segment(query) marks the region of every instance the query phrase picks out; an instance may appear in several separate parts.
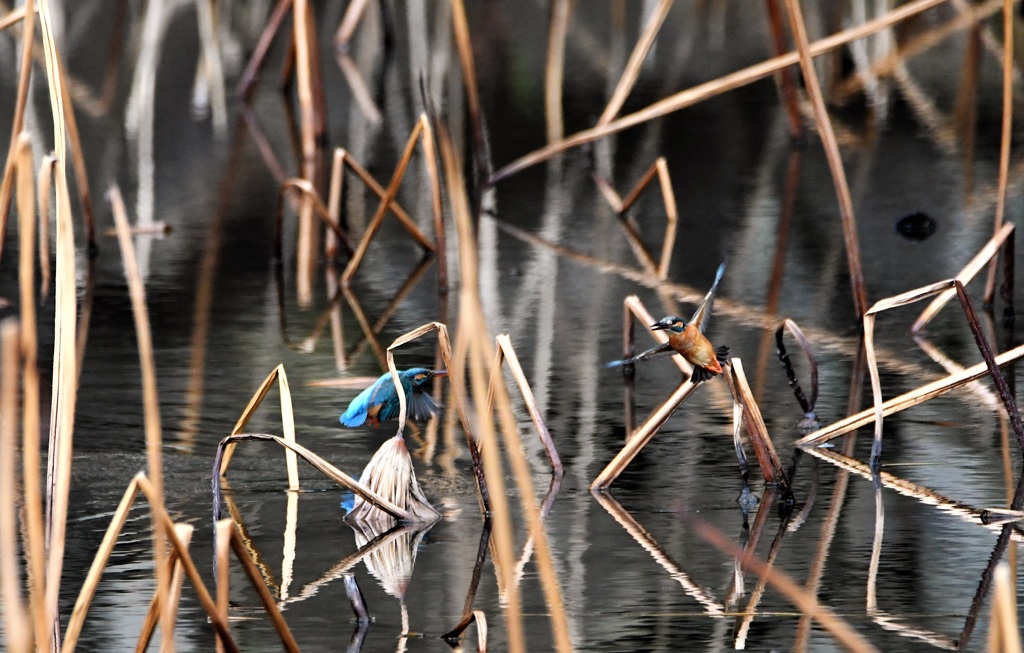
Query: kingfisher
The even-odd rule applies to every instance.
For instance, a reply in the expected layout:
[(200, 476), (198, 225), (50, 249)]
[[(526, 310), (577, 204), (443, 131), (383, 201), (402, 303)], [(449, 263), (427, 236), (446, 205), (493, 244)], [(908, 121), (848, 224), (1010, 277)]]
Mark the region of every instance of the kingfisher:
[[(398, 418), (400, 411), (400, 400), (390, 373), (385, 373), (372, 384), (351, 401), (345, 412), (338, 418), (341, 424), (348, 427), (356, 427), (367, 423), (375, 428), (384, 421)], [(417, 367), (398, 372), (399, 379), (406, 398), (408, 418), (423, 422), (439, 412), (439, 405), (426, 389), (427, 382), (437, 376), (447, 375), (447, 370), (433, 370)]]
[(664, 353), (677, 353), (693, 365), (690, 381), (695, 384), (708, 380), (723, 371), (722, 364), (728, 360), (729, 348), (725, 346), (715, 348), (704, 335), (711, 314), (716, 291), (726, 266), (724, 261), (719, 266), (712, 286), (693, 315), (687, 323), (679, 316), (666, 316), (650, 327), (651, 331), (664, 330), (670, 332), (668, 341), (631, 358), (611, 362), (607, 366), (612, 367), (630, 364)]

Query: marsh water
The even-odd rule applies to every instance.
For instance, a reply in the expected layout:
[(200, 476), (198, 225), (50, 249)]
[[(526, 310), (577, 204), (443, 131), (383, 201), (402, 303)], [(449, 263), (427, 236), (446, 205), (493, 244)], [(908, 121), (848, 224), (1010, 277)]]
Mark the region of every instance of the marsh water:
[[(882, 650), (983, 649), (988, 617), (987, 571), (994, 552), (1015, 561), (1018, 538), (999, 548), (1000, 531), (941, 501), (977, 509), (1008, 507), (1021, 461), (988, 380), (886, 419), (882, 485), (805, 453), (795, 464), (791, 513), (769, 497), (745, 518), (736, 503), (742, 486), (732, 443), (732, 400), (720, 377), (700, 387), (611, 488), (612, 501), (595, 499), (587, 488), (626, 438), (625, 380), (603, 364), (622, 355), (622, 299), (636, 293), (654, 315), (690, 315), (724, 256), (729, 261), (708, 335), (742, 361), (777, 449), (788, 466), (802, 415), (774, 353), (773, 327), (789, 316), (805, 329), (819, 363), (818, 417), (829, 423), (871, 403), (867, 376), (853, 376), (859, 340), (833, 183), (817, 136), (794, 149), (775, 84), (768, 78), (537, 166), (497, 185), (493, 211), (479, 220), (481, 295), (492, 333), (509, 333), (566, 468), (545, 523), (574, 645), (580, 651), (751, 650), (838, 650), (838, 644), (771, 587), (759, 596), (757, 575), (747, 574), (737, 598), (735, 559), (706, 543), (679, 515), (683, 507), (767, 559), (799, 583), (816, 585), (818, 597)], [(196, 526), (191, 551), (212, 583), (211, 469), (215, 451), (267, 373), (283, 362), (290, 382), (299, 441), (354, 476), (393, 429), (342, 429), (337, 417), (359, 390), (316, 383), (382, 373), (349, 301), (339, 302), (345, 355), (341, 366), (327, 328), (310, 347), (298, 347), (331, 306), (330, 270), (321, 261), (309, 302), (297, 296), (294, 215), (286, 223), (282, 286), (275, 275), (273, 236), (279, 182), (265, 152), (273, 150), (287, 176), (297, 174), (289, 115), (277, 85), (283, 47), (278, 43), (247, 116), (233, 99), (223, 126), (192, 99), (199, 46), (192, 4), (166, 3), (153, 33), (133, 14), (111, 107), (79, 115), (100, 233), (113, 224), (102, 193), (117, 181), (136, 223), (166, 222), (170, 234), (136, 236), (152, 326), (164, 440), (165, 492), (173, 518)], [(302, 464), (302, 492), (288, 494), (282, 453), (274, 444), (243, 443), (231, 466), (227, 496), (303, 650), (364, 650), (450, 651), (440, 636), (460, 621), (483, 526), (461, 431), (446, 439), (444, 426), (432, 457), (409, 440), (420, 483), (444, 517), (425, 533), (406, 536), (415, 564), (404, 578), (363, 561), (353, 568), (374, 622), (358, 635), (338, 566), (367, 540), (343, 520), (341, 488)], [(858, 97), (834, 114), (853, 192), (868, 295), (874, 300), (953, 276), (991, 236), (999, 146), (1000, 64), (984, 49), (973, 94), (961, 74), (968, 33), (961, 30), (907, 63), (900, 81), (884, 81), (879, 104)], [(75, 427), (75, 453), (62, 612), (68, 614), (121, 493), (145, 462), (140, 374), (130, 303), (115, 239), (103, 235), (91, 269), (83, 248), (78, 259), (79, 303), (90, 308)], [(331, 147), (344, 147), (380, 180), (387, 180), (420, 108), (419, 77), (457, 128), (465, 115), (446, 3), (389, 2), (397, 29), (392, 52), (384, 58), (375, 3), (351, 48), (384, 118), (375, 125), (358, 109), (329, 44), (342, 8), (318, 6)], [(470, 19), (493, 160), (499, 166), (545, 143), (543, 83), (548, 7), (530, 1), (474, 4)], [(624, 112), (771, 55), (761, 5), (685, 2), (676, 5)], [(612, 3), (577, 3), (567, 40), (564, 100), (566, 134), (594, 125), (640, 30), (645, 3), (631, 3), (620, 25)], [(592, 156), (623, 195), (659, 155), (667, 158), (681, 222), (668, 278), (687, 292), (661, 294), (643, 273), (621, 223), (587, 174)], [(88, 616), (80, 650), (109, 651), (133, 647), (154, 588), (148, 511), (134, 509)], [(352, 295), (373, 324), (420, 262), (421, 251), (394, 222), (386, 222), (352, 285)], [(881, 316), (877, 330), (883, 394), (892, 397), (948, 374), (910, 336), (919, 305)], [(113, 19), (99, 1), (62, 8), (69, 72), (98, 97)], [(383, 346), (423, 322), (456, 319), (457, 269), (447, 306), (439, 299), (436, 261), (432, 261), (377, 336)], [(240, 571), (232, 569), (231, 628), (242, 650), (275, 650), (277, 638)], [(267, 3), (225, 4), (231, 18), (221, 27), (230, 90), (268, 12)], [(955, 301), (926, 329), (929, 342), (963, 367), (982, 360)], [(520, 587), (529, 651), (551, 650), (550, 624), (536, 567), (526, 563)], [(637, 368), (634, 400), (639, 421), (675, 389), (680, 373), (664, 358)], [(212, 650), (212, 632), (192, 591), (185, 587), (176, 637), (180, 651)], [(473, 606), (488, 615), (490, 650), (505, 649), (503, 607), (492, 566), (487, 563)], [(660, 252), (665, 217), (656, 186), (630, 213), (650, 251)], [(418, 154), (397, 199), (429, 231), (429, 184)], [(552, 474), (522, 403), (514, 397), (539, 502)], [(15, 86), (13, 41), (0, 37), (0, 125), (9, 124)], [(354, 181), (343, 198), (349, 227), (359, 234), (377, 202)], [(38, 155), (48, 150), (49, 116), (41, 83), (29, 115)], [(901, 217), (919, 210), (936, 221), (934, 235), (910, 240), (893, 228)], [(16, 297), (16, 226), (9, 230), (0, 277), (2, 296)], [(867, 610), (869, 568), (878, 519), (885, 517), (876, 582), (877, 610)], [(280, 433), (274, 390), (248, 430)], [(53, 299), (41, 306), (41, 366), (49, 370)], [(425, 343), (401, 350), (399, 366), (433, 365), (434, 349)], [(1020, 169), (1013, 157), (1007, 216), (1021, 213)], [(999, 351), (1009, 348), (1000, 305), (986, 324)], [(870, 426), (849, 450), (858, 462), (869, 458)], [(930, 500), (896, 489), (893, 477), (932, 490)], [(956, 126), (974, 96), (975, 137)], [(956, 16), (950, 8), (926, 13), (919, 30)], [(508, 225), (577, 254), (518, 237)], [(830, 18), (808, 8), (816, 34)], [(750, 489), (767, 492), (754, 465)], [(803, 383), (808, 368), (791, 345)], [(403, 638), (402, 601), (408, 612), (409, 635)], [(980, 280), (968, 292), (980, 307)]]

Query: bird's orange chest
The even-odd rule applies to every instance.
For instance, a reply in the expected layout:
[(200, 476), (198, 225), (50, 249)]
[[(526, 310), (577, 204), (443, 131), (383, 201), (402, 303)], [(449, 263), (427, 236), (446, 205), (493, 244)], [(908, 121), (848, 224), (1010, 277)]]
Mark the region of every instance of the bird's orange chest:
[(689, 363), (717, 371), (721, 371), (716, 359), (714, 348), (705, 336), (694, 325), (687, 325), (681, 333), (672, 333), (669, 337), (669, 342), (675, 351), (684, 357)]

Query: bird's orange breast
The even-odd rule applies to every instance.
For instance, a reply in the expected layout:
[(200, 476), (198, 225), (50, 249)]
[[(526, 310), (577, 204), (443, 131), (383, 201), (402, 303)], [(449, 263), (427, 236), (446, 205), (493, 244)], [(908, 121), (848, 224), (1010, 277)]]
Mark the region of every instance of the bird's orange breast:
[(669, 342), (675, 351), (692, 364), (720, 374), (723, 370), (716, 357), (714, 348), (705, 336), (693, 325), (689, 325), (680, 333), (673, 333), (669, 338)]

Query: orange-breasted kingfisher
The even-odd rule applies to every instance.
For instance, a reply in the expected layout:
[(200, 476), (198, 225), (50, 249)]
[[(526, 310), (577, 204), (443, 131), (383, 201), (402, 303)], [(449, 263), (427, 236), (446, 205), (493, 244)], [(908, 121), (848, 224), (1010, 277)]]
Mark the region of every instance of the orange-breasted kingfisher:
[[(340, 417), (340, 424), (349, 427), (357, 427), (366, 423), (376, 428), (383, 421), (399, 418), (400, 400), (390, 373), (385, 373), (372, 384), (351, 401), (345, 412)], [(397, 373), (406, 398), (408, 418), (417, 421), (425, 421), (439, 412), (439, 404), (426, 390), (426, 383), (435, 377), (448, 374), (445, 370), (434, 371), (426, 368), (411, 368)]]
[(664, 353), (677, 353), (689, 362), (693, 367), (690, 381), (695, 384), (708, 380), (723, 371), (722, 364), (728, 360), (729, 348), (724, 346), (715, 348), (704, 335), (712, 310), (714, 297), (726, 266), (724, 261), (718, 269), (712, 286), (693, 315), (688, 322), (677, 316), (666, 316), (650, 327), (651, 331), (664, 330), (670, 332), (668, 341), (631, 358), (609, 363), (608, 367), (630, 364)]

